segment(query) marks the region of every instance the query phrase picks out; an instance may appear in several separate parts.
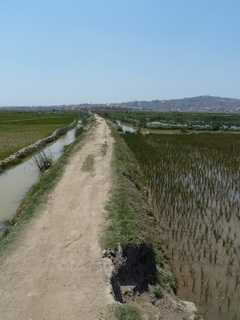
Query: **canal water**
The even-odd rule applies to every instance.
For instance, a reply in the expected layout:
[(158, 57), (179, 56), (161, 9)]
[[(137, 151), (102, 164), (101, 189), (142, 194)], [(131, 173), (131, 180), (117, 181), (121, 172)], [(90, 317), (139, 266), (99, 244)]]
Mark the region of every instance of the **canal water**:
[(137, 130), (128, 124), (124, 123), (120, 121), (117, 121), (117, 125), (122, 129), (123, 133), (135, 133), (136, 131)]
[[(0, 176), (0, 223), (9, 220), (13, 218), (16, 212), (18, 207), (26, 194), (35, 183), (37, 183), (40, 175), (39, 169), (38, 169), (34, 159), (34, 157), (39, 153), (37, 152), (23, 162), (9, 169), (4, 171)], [(44, 151), (47, 156), (51, 158), (53, 162), (60, 158), (64, 151), (64, 147), (73, 143), (75, 139), (76, 128), (70, 130), (56, 141), (42, 149), (41, 151)]]

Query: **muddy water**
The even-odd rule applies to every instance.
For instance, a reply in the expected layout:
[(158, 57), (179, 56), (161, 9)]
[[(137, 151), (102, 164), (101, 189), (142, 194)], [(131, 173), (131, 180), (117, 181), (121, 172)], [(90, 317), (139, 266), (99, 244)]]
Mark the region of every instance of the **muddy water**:
[(118, 126), (122, 129), (123, 133), (135, 133), (136, 131), (137, 130), (128, 124), (118, 121), (117, 122)]
[[(34, 160), (34, 156), (38, 153), (36, 153), (26, 160), (12, 168), (5, 171), (0, 176), (0, 222), (2, 222), (13, 218), (19, 205), (23, 199), (26, 194), (34, 184), (38, 181), (40, 174)], [(75, 138), (75, 134), (76, 128), (68, 131), (65, 135), (61, 137), (55, 142), (49, 145), (42, 149), (53, 161), (56, 161), (63, 153), (65, 146), (69, 145), (74, 142)]]
[(195, 302), (203, 316), (204, 320), (240, 320), (240, 180), (240, 141), (236, 135), (209, 135), (177, 135), (173, 136), (165, 135), (153, 135), (145, 136), (125, 135), (124, 139), (138, 160), (145, 178), (148, 195), (148, 200), (154, 213), (155, 229), (151, 226), (153, 240), (159, 242), (169, 258), (169, 263), (177, 279), (177, 294), (181, 299)]

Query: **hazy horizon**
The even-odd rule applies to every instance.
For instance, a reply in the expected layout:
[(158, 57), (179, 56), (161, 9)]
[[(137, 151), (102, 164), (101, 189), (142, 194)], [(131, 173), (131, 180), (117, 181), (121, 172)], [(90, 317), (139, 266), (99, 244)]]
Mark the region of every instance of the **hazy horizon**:
[(238, 87), (240, 80), (239, 42), (240, 26), (239, 16), (240, 10), (240, 3), (236, 1), (224, 3), (214, 0), (210, 2), (205, 0), (198, 2), (173, 0), (169, 2), (153, 0), (148, 1), (138, 0), (116, 2), (91, 0), (87, 2), (72, 0), (67, 2), (54, 0), (50, 2), (45, 0), (36, 3), (29, 0), (14, 1), (0, 4), (1, 29), (0, 58), (0, 106), (40, 106), (88, 103), (114, 103), (141, 100), (172, 99), (208, 95), (235, 98), (240, 98)]
[(143, 99), (141, 100), (137, 99), (125, 101), (126, 100), (121, 101), (101, 102), (87, 102), (73, 103), (69, 103), (49, 104), (44, 104), (24, 105), (0, 105), (0, 108), (4, 108), (4, 107), (8, 108), (13, 107), (47, 107), (58, 106), (62, 106), (67, 105), (65, 106), (90, 104), (116, 104), (136, 102), (147, 101), (159, 101), (164, 100), (168, 101), (175, 100), (190, 99), (194, 98), (207, 97), (217, 98), (226, 99), (235, 99), (240, 100), (240, 98), (236, 97), (224, 97), (209, 95), (200, 95), (196, 96), (192, 96), (186, 97), (188, 96), (183, 97), (171, 98), (162, 99), (158, 98), (154, 99)]

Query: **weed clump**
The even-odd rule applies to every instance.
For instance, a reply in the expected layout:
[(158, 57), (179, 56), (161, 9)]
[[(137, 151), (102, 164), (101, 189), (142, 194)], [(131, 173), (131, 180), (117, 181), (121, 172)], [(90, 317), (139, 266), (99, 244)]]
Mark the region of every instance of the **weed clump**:
[(142, 320), (142, 318), (139, 311), (134, 306), (128, 305), (120, 305), (116, 307), (115, 310), (114, 314), (116, 318), (116, 320)]

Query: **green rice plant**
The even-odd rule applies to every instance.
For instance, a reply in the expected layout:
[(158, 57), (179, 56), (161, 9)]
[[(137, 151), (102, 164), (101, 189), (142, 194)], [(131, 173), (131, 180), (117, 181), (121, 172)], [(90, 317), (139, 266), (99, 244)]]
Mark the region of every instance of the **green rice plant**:
[(156, 242), (160, 242), (169, 255), (171, 266), (177, 277), (178, 283), (178, 293), (182, 298), (195, 301), (204, 313), (206, 319), (233, 319), (236, 314), (240, 314), (239, 300), (240, 296), (240, 284), (238, 278), (240, 263), (240, 257), (239, 253), (240, 241), (240, 140), (237, 134), (204, 134), (178, 135), (139, 135), (124, 134), (125, 141), (137, 159), (142, 171), (148, 202), (152, 209), (155, 220), (155, 232), (152, 232)]
[(46, 137), (52, 134), (57, 128), (65, 127), (71, 123), (76, 119), (79, 118), (79, 113), (63, 112), (12, 112), (0, 111), (0, 160), (1, 160), (16, 152), (20, 149), (32, 144), (38, 140)]

